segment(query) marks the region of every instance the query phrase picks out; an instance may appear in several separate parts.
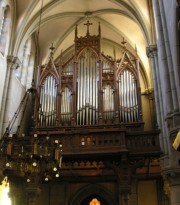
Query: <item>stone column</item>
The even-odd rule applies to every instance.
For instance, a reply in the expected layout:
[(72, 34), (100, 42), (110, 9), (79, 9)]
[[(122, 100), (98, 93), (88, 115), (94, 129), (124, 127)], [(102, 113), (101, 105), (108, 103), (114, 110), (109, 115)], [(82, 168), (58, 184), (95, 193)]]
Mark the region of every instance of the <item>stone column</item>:
[(131, 195), (129, 197), (129, 205), (138, 205), (138, 197), (137, 188), (137, 184), (138, 180), (136, 179), (134, 179), (131, 184)]
[[(163, 111), (167, 113), (165, 114), (172, 113), (173, 109), (173, 100), (171, 90), (171, 86), (170, 77), (168, 69), (167, 55), (166, 52), (165, 41), (164, 37), (162, 21), (160, 11), (159, 5), (158, 1), (154, 0), (153, 3), (155, 15), (156, 20), (157, 24), (158, 40), (158, 58), (159, 72), (161, 72), (161, 75), (158, 83), (162, 84), (164, 87), (164, 101), (161, 103), (164, 103), (165, 106)], [(165, 82), (167, 83), (164, 83)]]
[(169, 197), (171, 202), (171, 205), (180, 205), (180, 195), (179, 197), (180, 193), (180, 172), (172, 171), (167, 171), (169, 172), (165, 174), (164, 181), (165, 189), (166, 193)]
[[(170, 46), (170, 40), (172, 41), (171, 43), (173, 43), (175, 38), (173, 38), (172, 34), (170, 37), (167, 25), (168, 27), (166, 20), (166, 16), (169, 14), (165, 14), (164, 1), (160, 0), (158, 1), (154, 0), (153, 2), (156, 20), (157, 24), (158, 38), (157, 44), (158, 42), (158, 61), (159, 69), (161, 72), (161, 82), (159, 82), (163, 85), (164, 89), (162, 90), (164, 94), (164, 99), (165, 108), (164, 112), (167, 113), (165, 117), (168, 129), (175, 129), (173, 128), (179, 126), (180, 118), (180, 113), (179, 102), (178, 97), (180, 96), (178, 91), (179, 89), (179, 84), (178, 86), (179, 78), (179, 66), (177, 66), (177, 58), (175, 53), (178, 51), (175, 49), (173, 50)], [(172, 24), (175, 23), (172, 18)], [(175, 0), (174, 3), (175, 5)], [(174, 54), (173, 56), (171, 55)]]
[(152, 71), (152, 77), (154, 84), (154, 93), (155, 97), (156, 113), (157, 117), (158, 125), (162, 130), (161, 134), (160, 135), (160, 143), (162, 150), (163, 148), (164, 153), (167, 153), (168, 151), (167, 141), (165, 138), (166, 135), (167, 137), (166, 130), (164, 125), (164, 121), (165, 115), (164, 110), (165, 110), (163, 102), (162, 90), (160, 82), (161, 82), (158, 66), (157, 45), (151, 45), (150, 46), (146, 48), (146, 53), (150, 60)]
[(131, 187), (128, 185), (123, 184), (119, 184), (119, 205), (128, 205), (129, 203), (129, 198)]
[(3, 99), (2, 103), (0, 119), (0, 128), (1, 136), (4, 131), (4, 127), (6, 126), (4, 121), (6, 112), (7, 104), (7, 100), (10, 87), (10, 81), (12, 73), (13, 68), (14, 69), (17, 69), (19, 67), (20, 63), (19, 59), (17, 57), (11, 56), (7, 56), (7, 68), (6, 75), (5, 79), (6, 79), (4, 86), (3, 96), (2, 100)]
[[(180, 80), (180, 75), (179, 77), (180, 73), (180, 0), (177, 0), (176, 15), (176, 23), (177, 25), (176, 38), (177, 54), (177, 75), (176, 73), (177, 77), (177, 82), (179, 82), (178, 79)], [(179, 100), (179, 107), (180, 105), (180, 92), (178, 96)]]
[[(165, 20), (168, 15), (165, 10), (165, 8), (164, 4), (165, 4), (164, 0), (159, 0), (158, 2), (159, 6), (159, 10), (160, 12), (163, 35), (164, 45), (166, 55), (168, 72), (170, 81), (170, 85), (173, 104), (173, 110), (172, 110), (174, 114), (177, 112), (179, 112), (178, 99), (178, 93), (179, 83), (177, 86), (176, 81), (180, 79), (178, 79), (176, 78), (178, 73), (177, 74), (176, 63), (175, 63), (177, 60), (176, 55), (174, 55), (173, 50), (170, 45), (170, 44), (174, 44), (173, 40), (175, 37), (176, 32), (174, 29), (174, 36), (172, 36), (173, 34), (168, 31), (168, 24), (166, 20)], [(173, 26), (173, 22), (175, 26), (175, 23), (173, 19), (171, 19), (171, 23)], [(176, 4), (174, 0), (174, 7), (175, 5)], [(169, 36), (170, 34), (171, 36), (171, 37)]]
[[(113, 168), (114, 170), (117, 175), (118, 190), (119, 196), (119, 205), (128, 205), (129, 203), (129, 197), (131, 190), (131, 171), (130, 167), (125, 167), (123, 168), (119, 166), (114, 166)], [(124, 166), (128, 166), (127, 165), (125, 160)], [(121, 166), (123, 166), (122, 163)]]
[(36, 205), (37, 200), (40, 194), (40, 190), (39, 186), (35, 183), (28, 183), (28, 185), (26, 189), (27, 203), (27, 205)]
[[(130, 201), (129, 200), (130, 195), (132, 194), (131, 189), (133, 185), (132, 177), (135, 173), (135, 172), (138, 167), (142, 167), (144, 163), (144, 159), (141, 159), (132, 165), (130, 165), (127, 159), (127, 153), (125, 152), (120, 164), (109, 163), (108, 166), (112, 168), (117, 178), (118, 197), (118, 204), (121, 205), (129, 205)], [(133, 190), (133, 197), (137, 198), (136, 197), (137, 195), (136, 190)], [(136, 188), (136, 183), (134, 180), (134, 189), (137, 189)], [(137, 201), (136, 202), (137, 204)]]

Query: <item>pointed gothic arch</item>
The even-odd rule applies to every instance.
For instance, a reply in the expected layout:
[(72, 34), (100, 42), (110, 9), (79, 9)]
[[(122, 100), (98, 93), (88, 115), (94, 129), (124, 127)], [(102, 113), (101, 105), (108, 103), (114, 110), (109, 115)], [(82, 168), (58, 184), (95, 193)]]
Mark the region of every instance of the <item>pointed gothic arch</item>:
[(105, 205), (109, 205), (113, 204), (114, 205), (118, 205), (117, 202), (117, 200), (112, 197), (113, 195), (113, 194), (102, 186), (95, 184), (88, 184), (80, 189), (72, 198), (69, 204), (70, 205), (89, 205), (88, 202), (90, 202), (93, 198), (97, 198), (100, 201), (105, 202), (100, 204), (102, 205), (105, 204)]

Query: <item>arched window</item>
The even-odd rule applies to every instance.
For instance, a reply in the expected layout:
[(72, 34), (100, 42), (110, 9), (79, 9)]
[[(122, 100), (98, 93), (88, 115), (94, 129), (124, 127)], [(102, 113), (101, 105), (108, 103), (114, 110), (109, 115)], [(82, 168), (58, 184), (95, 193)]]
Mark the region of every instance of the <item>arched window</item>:
[(10, 25), (10, 10), (8, 6), (7, 5), (4, 9), (3, 7), (2, 15), (0, 21), (0, 52), (4, 55), (6, 51), (6, 48), (8, 40), (8, 36)]
[(27, 89), (31, 87), (32, 80), (33, 76), (34, 64), (35, 55), (33, 43), (32, 38), (29, 38), (22, 47), (20, 51), (18, 56), (21, 62), (21, 66), (16, 70), (16, 75), (19, 80), (20, 80), (21, 84), (25, 86)]

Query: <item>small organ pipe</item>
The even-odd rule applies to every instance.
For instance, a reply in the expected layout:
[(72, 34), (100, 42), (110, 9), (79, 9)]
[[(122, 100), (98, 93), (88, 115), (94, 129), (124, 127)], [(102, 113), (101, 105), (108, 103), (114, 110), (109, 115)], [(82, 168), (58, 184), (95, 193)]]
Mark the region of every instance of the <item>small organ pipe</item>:
[(132, 93), (133, 95), (132, 84), (132, 74), (130, 71), (129, 78), (129, 95), (130, 109), (130, 121), (133, 122), (133, 108), (134, 110), (132, 101), (133, 100), (133, 96)]
[(130, 110), (131, 112), (130, 108), (131, 110), (130, 105), (130, 96), (129, 81), (129, 73), (127, 69), (126, 74), (126, 80), (127, 94), (127, 101), (126, 99), (127, 107), (127, 120), (129, 123), (130, 119)]

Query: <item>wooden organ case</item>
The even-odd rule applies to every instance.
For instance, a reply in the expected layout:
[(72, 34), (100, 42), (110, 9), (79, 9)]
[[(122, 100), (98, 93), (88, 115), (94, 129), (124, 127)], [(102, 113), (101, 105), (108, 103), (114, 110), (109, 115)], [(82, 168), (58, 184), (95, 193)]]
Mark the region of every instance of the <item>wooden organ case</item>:
[(48, 135), (50, 140), (59, 139), (63, 145), (63, 150), (62, 177), (67, 177), (75, 179), (73, 176), (80, 176), (88, 178), (89, 176), (97, 177), (101, 174), (101, 180), (108, 180), (106, 176), (120, 180), (120, 184), (129, 184), (132, 173), (137, 175), (136, 168), (145, 166), (146, 160), (159, 157), (160, 153), (160, 149), (157, 130), (149, 131), (144, 131), (141, 110), (141, 99), (139, 73), (139, 64), (138, 59), (132, 58), (125, 48), (120, 60), (114, 59), (103, 54), (101, 47), (101, 26), (98, 27), (98, 35), (90, 35), (89, 30), (90, 24), (88, 20), (87, 25), (87, 34), (83, 37), (78, 37), (78, 30), (76, 25), (75, 36), (74, 54), (64, 63), (56, 64), (53, 60), (53, 48), (50, 55), (49, 62), (39, 68), (39, 72), (37, 78), (37, 94), (35, 98), (34, 123), (34, 131), (42, 141)]
[(99, 34), (96, 36), (90, 36), (89, 32), (87, 32), (86, 36), (78, 38), (77, 35), (77, 29), (76, 27), (75, 44), (75, 53), (68, 61), (61, 65), (55, 65), (51, 55), (49, 63), (45, 66), (42, 66), (38, 77), (38, 97), (36, 103), (36, 127), (41, 129), (42, 128), (78, 126), (87, 126), (112, 125), (126, 123), (142, 123), (141, 118), (141, 105), (139, 79), (139, 69), (138, 60), (131, 60), (131, 59), (127, 51), (125, 50), (121, 59), (117, 61), (104, 55), (101, 51), (101, 36), (100, 25), (99, 27)]

